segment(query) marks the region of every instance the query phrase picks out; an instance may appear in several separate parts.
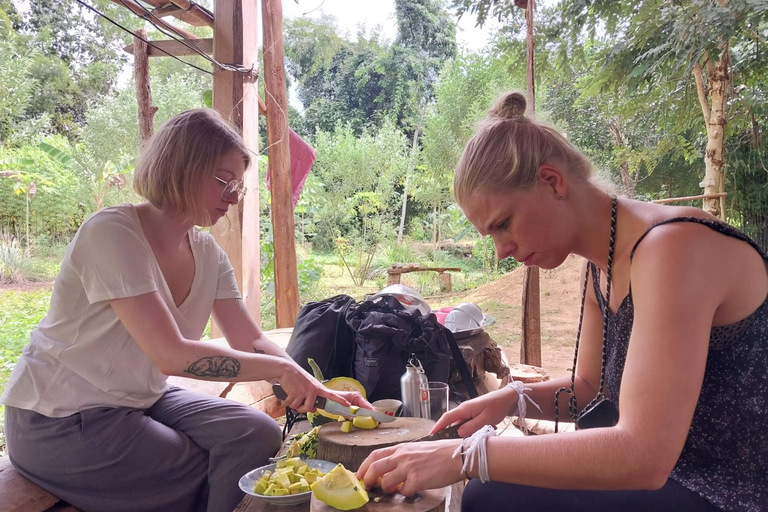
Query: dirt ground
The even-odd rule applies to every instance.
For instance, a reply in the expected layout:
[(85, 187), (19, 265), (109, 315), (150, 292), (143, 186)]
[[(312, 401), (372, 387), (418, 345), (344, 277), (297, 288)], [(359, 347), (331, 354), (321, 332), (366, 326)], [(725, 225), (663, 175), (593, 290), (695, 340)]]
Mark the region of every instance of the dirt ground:
[[(558, 268), (551, 270), (540, 270), (540, 309), (542, 365), (549, 373), (552, 378), (569, 375), (568, 369), (573, 366), (573, 353), (579, 317), (581, 284), (579, 275), (584, 259), (572, 255)], [(484, 313), (495, 318), (497, 322), (485, 330), (503, 349), (509, 364), (520, 362), (520, 341), (522, 326), (522, 292), (524, 268), (520, 267), (499, 280), (483, 285), (467, 293), (427, 298), (433, 309), (462, 302), (473, 302), (479, 305)]]

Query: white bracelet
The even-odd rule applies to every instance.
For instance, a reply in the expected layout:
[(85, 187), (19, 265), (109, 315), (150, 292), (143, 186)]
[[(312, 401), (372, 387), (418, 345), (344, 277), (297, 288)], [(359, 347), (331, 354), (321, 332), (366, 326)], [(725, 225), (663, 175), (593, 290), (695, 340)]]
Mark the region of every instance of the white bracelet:
[(536, 402), (531, 399), (525, 392), (533, 389), (531, 388), (526, 388), (522, 381), (512, 381), (506, 385), (516, 391), (518, 395), (518, 399), (516, 407), (517, 416), (519, 416), (521, 428), (526, 435), (528, 432), (525, 422), (526, 411), (527, 409), (526, 399), (532, 404), (541, 412), (541, 409)]
[[(490, 480), (488, 469), (488, 465), (486, 447), (486, 438), (496, 436), (496, 431), (492, 425), (486, 425), (464, 441), (469, 441), (469, 447), (464, 451), (464, 442), (454, 451), (453, 456), (462, 455), (462, 450), (465, 457), (461, 472), (465, 473), (474, 466), (478, 466), (478, 473), (480, 480), (484, 483)], [(477, 459), (477, 464), (474, 463)]]

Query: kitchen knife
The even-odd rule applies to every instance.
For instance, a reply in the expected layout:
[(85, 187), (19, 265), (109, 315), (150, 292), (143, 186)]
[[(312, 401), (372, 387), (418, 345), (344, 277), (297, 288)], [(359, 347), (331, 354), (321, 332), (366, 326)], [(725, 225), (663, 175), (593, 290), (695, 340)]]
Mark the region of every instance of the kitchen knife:
[[(329, 413), (339, 415), (350, 418), (366, 416), (371, 417), (379, 423), (386, 423), (394, 421), (396, 418), (377, 411), (366, 409), (361, 407), (354, 413), (349, 407), (324, 397), (318, 396), (315, 401), (314, 406)], [(288, 396), (279, 384), (274, 384), (272, 387), (276, 397), (281, 400), (285, 400)]]
[(439, 431), (414, 440), (408, 442), (415, 442), (432, 441), (448, 439), (456, 439), (460, 438), (458, 431), (459, 428), (464, 422), (448, 427)]

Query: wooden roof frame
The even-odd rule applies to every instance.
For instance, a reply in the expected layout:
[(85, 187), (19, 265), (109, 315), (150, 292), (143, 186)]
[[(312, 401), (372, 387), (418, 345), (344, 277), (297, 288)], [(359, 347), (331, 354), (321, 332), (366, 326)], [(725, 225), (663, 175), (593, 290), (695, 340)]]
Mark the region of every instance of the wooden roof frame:
[[(262, 22), (264, 56), (266, 103), (258, 95), (258, 71), (248, 72), (242, 70), (256, 69), (258, 61), (257, 35), (258, 19), (257, 0), (215, 0), (213, 13), (189, 0), (144, 0), (142, 5), (136, 0), (111, 0), (144, 18), (151, 17), (154, 24), (181, 37), (219, 62), (238, 67), (236, 71), (215, 66), (213, 73), (213, 107), (240, 129), (246, 144), (254, 156), (259, 154), (258, 119), (259, 111), (267, 117), (268, 156), (270, 162), (272, 219), (274, 248), (276, 327), (292, 327), (298, 314), (299, 305), (290, 162), (287, 97), (282, 36), (282, 8), (280, 0), (262, 0)], [(247, 309), (256, 322), (260, 324), (260, 279), (258, 158), (253, 158), (253, 164), (244, 179), (249, 192), (236, 208), (230, 208), (226, 221), (211, 228), (213, 235), (230, 259)], [(150, 41), (150, 47), (134, 37), (134, 43), (125, 49), (134, 54), (135, 62), (148, 57), (194, 55), (196, 51), (177, 41)], [(195, 26), (213, 27), (213, 39), (203, 39), (165, 20), (168, 16)], [(143, 107), (140, 103), (140, 119), (154, 116), (151, 98), (146, 92), (138, 94), (150, 102)], [(137, 88), (149, 89), (149, 83), (140, 84), (137, 72)], [(220, 330), (214, 324), (211, 335), (220, 336)], [(144, 70), (142, 76), (149, 77)]]

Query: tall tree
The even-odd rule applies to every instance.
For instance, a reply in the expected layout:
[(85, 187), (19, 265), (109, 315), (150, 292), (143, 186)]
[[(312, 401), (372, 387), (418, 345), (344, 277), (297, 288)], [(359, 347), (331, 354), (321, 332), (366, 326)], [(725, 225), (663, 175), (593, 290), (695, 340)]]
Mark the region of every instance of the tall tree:
[(398, 26), (398, 34), (390, 53), (387, 76), (392, 84), (387, 89), (394, 92), (395, 110), (405, 118), (398, 118), (398, 122), (410, 124), (412, 132), (411, 154), (403, 188), (401, 213), (398, 231), (398, 244), (402, 241), (406, 215), (409, 190), (409, 182), (418, 150), (419, 137), (427, 107), (434, 97), (434, 86), (444, 62), (456, 56), (456, 33), (455, 24), (438, 1), (431, 0), (395, 0), (395, 7)]
[[(607, 64), (597, 80), (605, 88), (618, 86), (642, 87), (649, 84), (662, 86), (672, 80), (685, 90), (693, 86), (703, 119), (706, 138), (704, 153), (705, 174), (701, 185), (708, 196), (725, 191), (724, 167), (727, 162), (723, 152), (726, 126), (728, 122), (727, 103), (739, 79), (737, 74), (750, 67), (763, 65), (757, 58), (747, 58), (734, 66), (730, 47), (746, 40), (763, 39), (755, 29), (764, 24), (768, 13), (768, 3), (745, 0), (655, 0), (624, 2), (597, 0), (588, 6), (581, 0), (566, 0), (562, 3), (564, 26), (572, 37), (584, 30), (594, 34), (600, 26), (616, 41), (605, 53)], [(724, 199), (711, 197), (704, 200), (704, 210), (724, 218)]]
[[(125, 45), (124, 38), (128, 36), (76, 2), (62, 2), (54, 0), (35, 0), (24, 15), (23, 32), (31, 37), (29, 44), (40, 52), (30, 74), (41, 84), (26, 112), (31, 119), (45, 113), (49, 115), (55, 131), (75, 140), (85, 122), (85, 112), (89, 104), (108, 92), (114, 84), (122, 64), (127, 59), (121, 48)], [(94, 0), (93, 4), (112, 18), (116, 18), (129, 28), (137, 26), (142, 22), (125, 9), (104, 0)]]

